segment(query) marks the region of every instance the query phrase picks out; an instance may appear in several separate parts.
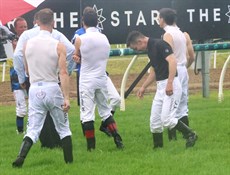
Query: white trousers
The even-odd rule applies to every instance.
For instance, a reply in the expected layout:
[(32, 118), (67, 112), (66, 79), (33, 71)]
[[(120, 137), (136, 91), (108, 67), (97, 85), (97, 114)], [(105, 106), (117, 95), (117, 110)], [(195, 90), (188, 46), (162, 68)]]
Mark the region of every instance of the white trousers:
[(112, 111), (115, 111), (117, 107), (118, 108), (120, 106), (121, 98), (118, 92), (110, 78), (111, 77), (107, 77), (107, 85), (108, 95), (110, 107), (112, 108)]
[(98, 110), (98, 112), (102, 120), (104, 121), (109, 117), (111, 116), (111, 107), (109, 106), (108, 99), (107, 81), (107, 77), (103, 77), (102, 79), (94, 79), (92, 78), (90, 82), (86, 83), (80, 81), (79, 85), (80, 103), (80, 119), (82, 123), (95, 120), (95, 105), (97, 106)]
[(179, 81), (177, 77), (175, 77), (173, 83), (173, 95), (170, 96), (166, 95), (166, 90), (165, 92), (168, 79), (160, 81), (157, 82), (157, 90), (155, 96), (153, 100), (152, 105), (150, 120), (150, 131), (153, 133), (159, 133), (163, 132), (163, 127), (171, 129), (175, 127), (178, 121), (176, 117), (176, 111), (177, 111), (181, 96), (181, 86)]
[(179, 119), (183, 117), (184, 116), (188, 116), (188, 84), (189, 78), (186, 66), (177, 66), (178, 78), (181, 84), (182, 89), (182, 93), (179, 106), (177, 112), (176, 117)]
[(21, 117), (25, 117), (27, 113), (26, 95), (26, 91), (21, 89), (17, 90), (15, 90), (13, 91), (14, 95), (14, 97), (16, 105), (16, 116)]
[(64, 100), (61, 90), (58, 84), (56, 83), (38, 82), (40, 83), (35, 83), (31, 84), (29, 92), (29, 112), (26, 136), (30, 137), (33, 141), (35, 144), (39, 137), (40, 133), (44, 123), (48, 111), (49, 111), (54, 123), (56, 129), (60, 137), (60, 139), (62, 139), (67, 136), (71, 135), (71, 132), (69, 127), (69, 123), (68, 114), (63, 112), (62, 107)]

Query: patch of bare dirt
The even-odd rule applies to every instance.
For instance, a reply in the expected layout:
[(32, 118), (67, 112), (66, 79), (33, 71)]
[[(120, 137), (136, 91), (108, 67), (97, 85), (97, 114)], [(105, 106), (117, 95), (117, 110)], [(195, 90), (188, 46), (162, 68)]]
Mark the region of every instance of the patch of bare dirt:
[[(13, 104), (14, 102), (13, 94), (11, 91), (10, 82), (0, 82), (0, 104)], [(189, 78), (190, 76), (189, 85), (189, 89), (190, 93), (196, 92), (199, 91), (202, 93), (202, 74), (201, 72), (197, 75), (196, 76), (193, 70), (189, 70)], [(221, 69), (210, 69), (209, 78), (210, 76), (209, 82), (209, 86), (210, 90), (214, 90), (214, 89), (218, 90), (220, 74), (221, 74)], [(75, 98), (77, 97), (76, 88), (76, 78), (73, 76), (71, 76), (70, 85), (70, 97), (74, 99)], [(121, 83), (122, 81), (123, 75), (109, 75), (118, 91), (120, 92)], [(225, 75), (224, 84), (224, 89), (230, 89), (230, 68), (228, 68)], [(138, 74), (130, 74), (126, 85), (126, 89), (128, 89), (135, 79), (137, 78)], [(140, 87), (144, 81), (147, 76), (147, 74), (145, 74), (136, 86), (131, 93), (131, 94), (136, 93), (136, 92)], [(155, 89), (155, 85), (149, 87), (146, 91), (147, 93), (149, 92), (153, 92)]]

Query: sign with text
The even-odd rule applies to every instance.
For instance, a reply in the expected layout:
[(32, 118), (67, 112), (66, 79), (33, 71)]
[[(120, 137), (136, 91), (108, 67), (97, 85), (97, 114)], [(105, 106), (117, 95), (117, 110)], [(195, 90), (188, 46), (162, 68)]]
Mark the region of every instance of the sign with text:
[(159, 39), (164, 32), (159, 26), (158, 21), (159, 14), (158, 10), (165, 7), (173, 8), (177, 10), (178, 18), (177, 23), (181, 30), (188, 32), (193, 40), (204, 40), (218, 38), (230, 39), (230, 0), (224, 0), (219, 1), (215, 0), (193, 0), (120, 0), (44, 0), (36, 9), (23, 15), (27, 20), (31, 28), (34, 13), (43, 8), (51, 8), (55, 13), (55, 28), (65, 34), (70, 40), (73, 35), (75, 30), (81, 27), (81, 17), (83, 9), (87, 6), (93, 7), (96, 11), (98, 15), (98, 26), (104, 34), (106, 34), (111, 44), (125, 43), (128, 33), (133, 30), (138, 30), (148, 36), (151, 36)]
[(129, 32), (133, 30), (138, 30), (142, 32), (146, 35), (155, 37), (160, 38), (163, 33), (163, 30), (159, 28), (158, 22), (158, 18), (159, 14), (158, 10), (164, 7), (171, 7), (171, 0), (130, 0), (115, 0), (117, 1), (109, 0), (82, 0), (82, 7), (91, 6), (96, 10), (99, 17), (99, 28), (101, 28), (102, 32), (106, 34), (112, 43), (126, 43), (126, 38)]
[(178, 17), (177, 23), (181, 30), (189, 33), (192, 39), (199, 40), (204, 40), (216, 38), (230, 38), (230, 0), (223, 0), (219, 1), (213, 0), (209, 0), (208, 3), (204, 0), (153, 0), (115, 0), (117, 1), (109, 0), (84, 0), (82, 6), (83, 8), (87, 6), (93, 6), (97, 12), (99, 17), (99, 26), (102, 30), (108, 37), (112, 43), (125, 43), (125, 40), (129, 31), (134, 30), (138, 30), (147, 35), (153, 37), (160, 38), (163, 33), (163, 30), (159, 28), (158, 21), (159, 14), (158, 10), (165, 7), (169, 7), (174, 9), (177, 11)]
[(185, 31), (189, 32), (192, 38), (198, 40), (203, 40), (207, 39), (220, 38), (229, 39), (230, 37), (230, 1), (228, 0), (220, 0), (222, 1), (211, 0), (207, 1), (203, 0), (174, 0), (174, 2), (173, 7), (176, 11), (177, 9), (178, 19), (177, 23), (183, 31)]

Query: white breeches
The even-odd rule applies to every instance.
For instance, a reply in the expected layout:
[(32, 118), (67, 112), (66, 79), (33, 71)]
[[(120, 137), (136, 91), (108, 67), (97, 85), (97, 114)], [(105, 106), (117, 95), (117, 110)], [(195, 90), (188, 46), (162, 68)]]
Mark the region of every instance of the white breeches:
[(94, 79), (89, 83), (79, 83), (80, 104), (80, 119), (82, 122), (82, 123), (95, 120), (95, 105), (97, 106), (98, 110), (98, 112), (102, 120), (104, 121), (109, 117), (111, 116), (111, 108), (108, 103), (108, 96), (107, 83), (106, 85), (107, 78), (99, 80), (94, 80)]
[(108, 95), (110, 107), (112, 108), (112, 111), (115, 111), (120, 105), (121, 98), (118, 92), (110, 78), (109, 76), (107, 79), (107, 85)]
[(26, 95), (26, 91), (21, 89), (17, 90), (15, 90), (13, 91), (14, 95), (14, 97), (16, 105), (16, 116), (21, 117), (25, 117), (27, 113)]
[(176, 117), (179, 119), (183, 117), (184, 116), (188, 116), (188, 84), (189, 78), (186, 66), (177, 66), (178, 78), (181, 84), (182, 89), (182, 93), (179, 106), (178, 108)]
[(171, 129), (175, 127), (178, 121), (176, 117), (176, 111), (177, 111), (181, 96), (181, 86), (179, 81), (177, 77), (175, 77), (173, 83), (173, 95), (170, 96), (166, 95), (166, 91), (165, 91), (168, 79), (160, 81), (157, 82), (157, 90), (155, 96), (153, 100), (151, 112), (150, 121), (150, 129), (152, 133), (159, 133), (163, 132), (163, 127)]
[(39, 82), (40, 83), (35, 83), (31, 84), (29, 92), (29, 113), (26, 136), (30, 137), (33, 141), (35, 143), (38, 139), (46, 117), (48, 111), (49, 111), (54, 123), (56, 129), (60, 137), (60, 139), (62, 139), (67, 136), (71, 135), (71, 132), (69, 127), (69, 123), (68, 114), (63, 112), (62, 106), (64, 102), (64, 99), (60, 88), (58, 84), (57, 83)]

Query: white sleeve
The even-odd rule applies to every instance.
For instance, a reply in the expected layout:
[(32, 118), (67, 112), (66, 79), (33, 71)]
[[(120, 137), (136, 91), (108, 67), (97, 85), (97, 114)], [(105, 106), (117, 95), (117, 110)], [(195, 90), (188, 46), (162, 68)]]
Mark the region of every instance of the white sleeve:
[(23, 49), (25, 42), (26, 44), (27, 38), (26, 33), (23, 33), (19, 38), (19, 40), (18, 40), (16, 48), (14, 52), (14, 56), (13, 60), (14, 68), (18, 75), (19, 83), (21, 84), (25, 82), (25, 71), (23, 57)]

